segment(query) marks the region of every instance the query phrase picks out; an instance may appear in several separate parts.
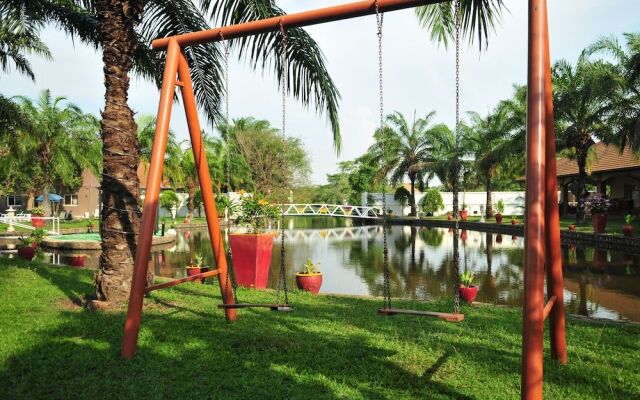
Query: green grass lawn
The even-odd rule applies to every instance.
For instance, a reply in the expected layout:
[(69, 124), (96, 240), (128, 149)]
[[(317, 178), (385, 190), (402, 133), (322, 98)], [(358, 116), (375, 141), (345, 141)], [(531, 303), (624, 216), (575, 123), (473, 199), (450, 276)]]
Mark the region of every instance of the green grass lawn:
[[(238, 322), (228, 325), (215, 305), (220, 303), (216, 286), (191, 283), (153, 293), (146, 301), (137, 357), (128, 361), (118, 358), (125, 310), (90, 312), (75, 305), (81, 295), (91, 292), (93, 271), (59, 267), (2, 259), (0, 263), (0, 399), (53, 399), (86, 398), (134, 399), (238, 398), (257, 399), (516, 399), (519, 395), (520, 376), (521, 316), (519, 310), (488, 306), (464, 307), (465, 322), (453, 324), (438, 320), (404, 316), (382, 317), (374, 313), (381, 303), (379, 299), (321, 296), (295, 292), (291, 297), (296, 309), (293, 313), (275, 313), (268, 310), (241, 310)], [(640, 327), (588, 322), (568, 320), (569, 365), (561, 366), (552, 361), (545, 350), (545, 399), (627, 399), (640, 397)], [(273, 292), (240, 291), (240, 296), (250, 302), (272, 302)], [(449, 304), (396, 302), (400, 306), (449, 310)]]

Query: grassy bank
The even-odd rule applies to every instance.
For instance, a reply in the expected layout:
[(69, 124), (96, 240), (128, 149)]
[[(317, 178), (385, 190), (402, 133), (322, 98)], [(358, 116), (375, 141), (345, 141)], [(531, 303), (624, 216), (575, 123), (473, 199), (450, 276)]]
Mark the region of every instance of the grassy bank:
[[(76, 306), (79, 296), (92, 291), (92, 271), (80, 270), (0, 259), (0, 399), (117, 398), (179, 398), (394, 399), (426, 398), (431, 399), (517, 399), (520, 380), (521, 313), (517, 310), (494, 307), (463, 307), (467, 319), (461, 324), (404, 316), (381, 317), (374, 314), (381, 301), (373, 299), (292, 294), (297, 311), (287, 314), (261, 310), (242, 310), (236, 324), (227, 324), (216, 306), (220, 301), (215, 285), (187, 284), (154, 293), (146, 300), (137, 358), (126, 362), (118, 357), (124, 317), (123, 309), (93, 313)], [(563, 368), (550, 360), (546, 351), (545, 399), (639, 398), (640, 392), (640, 327), (568, 321), (569, 365)], [(273, 292), (240, 291), (245, 301), (272, 301)], [(432, 303), (430, 309), (449, 310), (447, 303)], [(397, 303), (423, 309), (427, 304)]]

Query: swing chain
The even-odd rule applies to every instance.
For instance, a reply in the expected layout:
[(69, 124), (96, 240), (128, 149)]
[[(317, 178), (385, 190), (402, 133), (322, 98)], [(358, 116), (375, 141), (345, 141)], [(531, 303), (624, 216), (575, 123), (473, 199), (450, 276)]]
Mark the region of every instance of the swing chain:
[[(460, 0), (455, 0), (455, 44), (456, 48), (455, 61), (455, 147), (455, 154), (456, 186), (458, 181), (458, 176), (460, 169), (460, 156), (459, 152), (460, 142), (460, 53), (461, 6)], [(459, 285), (460, 287), (459, 268), (459, 244), (458, 240), (459, 236), (459, 210), (456, 206), (455, 215), (454, 248), (454, 265), (455, 273), (454, 296), (453, 312), (458, 315), (460, 304)], [(454, 196), (454, 201), (458, 203), (457, 195), (458, 190)]]
[[(287, 48), (287, 34), (281, 21), (280, 26), (280, 31), (282, 39), (282, 46), (280, 54), (282, 95), (282, 127), (281, 129), (283, 140), (286, 138), (286, 101), (288, 82), (288, 61), (286, 52)], [(285, 245), (285, 221), (283, 209), (285, 204), (281, 203), (280, 234), (280, 266), (279, 277), (276, 292), (276, 304), (279, 304), (280, 291), (283, 290), (284, 294), (284, 305), (289, 306), (288, 291), (286, 277), (285, 258), (286, 254)]]
[[(378, 1), (376, 0), (375, 5), (377, 29), (378, 45), (378, 61), (379, 83), (379, 104), (380, 130), (382, 158), (383, 168), (386, 175), (386, 152), (384, 126), (384, 108), (383, 75), (383, 49), (382, 45), (383, 31), (384, 13), (380, 13)], [(383, 179), (382, 198), (383, 208), (382, 206), (383, 222), (383, 252), (384, 294), (384, 308), (391, 308), (391, 297), (390, 278), (388, 250), (387, 231), (388, 227), (387, 220), (386, 182), (386, 179)]]

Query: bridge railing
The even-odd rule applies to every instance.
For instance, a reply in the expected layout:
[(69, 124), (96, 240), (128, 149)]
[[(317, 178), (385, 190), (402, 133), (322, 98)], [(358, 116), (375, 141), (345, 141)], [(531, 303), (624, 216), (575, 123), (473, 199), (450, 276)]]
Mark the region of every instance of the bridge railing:
[[(8, 225), (7, 231), (11, 232), (13, 228), (18, 227), (27, 230), (34, 230), (38, 228), (32, 225), (32, 221), (36, 218), (44, 222), (42, 228), (48, 233), (57, 235), (60, 234), (60, 219), (57, 217), (32, 217), (31, 214), (20, 214), (16, 215), (0, 214), (0, 223)], [(49, 223), (51, 226), (49, 229)]]
[(295, 215), (304, 216), (314, 215), (323, 216), (329, 216), (355, 218), (378, 218), (382, 215), (382, 211), (380, 207), (370, 206), (361, 206), (341, 205), (321, 203), (317, 203), (313, 204), (284, 204), (282, 208), (283, 215), (297, 216)]

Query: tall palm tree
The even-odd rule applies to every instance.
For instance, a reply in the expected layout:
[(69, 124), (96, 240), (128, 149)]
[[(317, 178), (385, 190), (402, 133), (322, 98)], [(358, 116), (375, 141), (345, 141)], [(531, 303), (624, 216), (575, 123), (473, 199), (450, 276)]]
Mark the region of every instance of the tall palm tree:
[(507, 109), (503, 107), (498, 106), (484, 117), (475, 112), (468, 112), (470, 120), (470, 125), (465, 133), (465, 140), (468, 144), (468, 148), (475, 155), (475, 163), (481, 176), (484, 177), (486, 193), (486, 217), (493, 217), (492, 192), (492, 180), (498, 168), (513, 153), (513, 146), (511, 134), (511, 127)]
[(35, 164), (39, 175), (32, 177), (40, 182), (42, 191), (45, 210), (48, 216), (51, 211), (48, 199), (54, 184), (59, 182), (68, 187), (78, 186), (83, 170), (90, 169), (97, 177), (101, 167), (101, 146), (98, 134), (98, 121), (93, 115), (84, 113), (75, 105), (66, 101), (65, 97), (52, 97), (49, 90), (43, 90), (36, 103), (25, 97), (18, 98), (25, 114), (31, 119), (31, 128), (25, 137), (31, 156), (23, 161)]
[(622, 79), (623, 83), (618, 94), (610, 97), (610, 115), (607, 121), (614, 126), (612, 142), (617, 144), (621, 151), (628, 145), (636, 152), (640, 152), (640, 33), (624, 33), (625, 43), (623, 47), (615, 37), (602, 38), (587, 48), (587, 54), (592, 55), (611, 55), (618, 64), (611, 70)]
[(608, 139), (612, 137), (613, 129), (607, 121), (610, 97), (619, 90), (621, 82), (613, 72), (611, 64), (600, 61), (591, 61), (587, 58), (587, 54), (583, 51), (579, 57), (575, 67), (563, 59), (555, 63), (552, 70), (554, 86), (554, 103), (556, 111), (556, 126), (561, 146), (570, 149), (575, 153), (575, 157), (578, 167), (578, 177), (572, 193), (578, 198), (578, 206), (575, 219), (579, 223), (584, 221), (584, 201), (588, 194), (586, 189), (587, 167), (587, 160), (591, 146), (596, 143), (594, 139)]
[(424, 117), (416, 119), (415, 112), (413, 120), (410, 124), (401, 113), (397, 111), (386, 116), (387, 125), (384, 132), (376, 131), (377, 141), (370, 150), (376, 154), (380, 166), (380, 176), (389, 176), (393, 185), (397, 184), (406, 174), (410, 183), (410, 197), (411, 215), (416, 215), (415, 187), (417, 182), (422, 188), (427, 167), (436, 160), (433, 153), (434, 143), (433, 138), (438, 132), (448, 128), (443, 124), (433, 125), (432, 121), (436, 112), (431, 112)]

